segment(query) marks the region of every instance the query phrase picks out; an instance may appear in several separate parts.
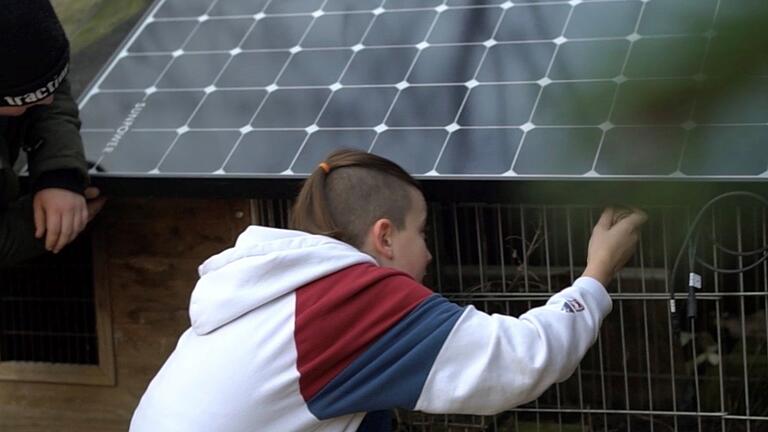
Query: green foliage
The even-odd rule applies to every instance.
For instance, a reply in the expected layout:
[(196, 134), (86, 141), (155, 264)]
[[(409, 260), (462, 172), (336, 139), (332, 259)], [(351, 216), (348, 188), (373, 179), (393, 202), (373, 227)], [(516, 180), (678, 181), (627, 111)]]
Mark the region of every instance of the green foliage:
[(52, 2), (69, 36), (73, 54), (85, 48), (109, 34), (117, 28), (134, 18), (150, 4), (151, 0), (53, 0)]

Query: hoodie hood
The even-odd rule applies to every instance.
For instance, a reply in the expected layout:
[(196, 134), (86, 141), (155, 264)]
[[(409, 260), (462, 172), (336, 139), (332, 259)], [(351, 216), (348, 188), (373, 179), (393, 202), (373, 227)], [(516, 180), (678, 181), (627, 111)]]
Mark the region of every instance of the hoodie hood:
[(190, 313), (192, 327), (198, 335), (204, 335), (281, 296), (288, 294), (313, 281), (353, 265), (367, 262), (377, 264), (372, 257), (345, 243), (325, 236), (308, 234), (304, 232), (255, 226), (250, 226), (238, 237), (235, 246), (208, 259), (199, 268), (200, 278), (191, 296)]

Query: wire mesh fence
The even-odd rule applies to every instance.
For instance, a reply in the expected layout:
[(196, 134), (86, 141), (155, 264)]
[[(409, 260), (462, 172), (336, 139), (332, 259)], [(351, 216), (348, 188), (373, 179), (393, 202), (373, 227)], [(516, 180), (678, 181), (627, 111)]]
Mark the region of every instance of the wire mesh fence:
[(91, 236), (86, 233), (71, 244), (58, 255), (46, 255), (12, 267), (0, 269), (0, 362), (37, 362), (67, 364), (99, 364), (99, 360), (91, 243)]
[[(503, 431), (768, 431), (768, 264), (763, 263), (743, 273), (719, 274), (704, 265), (724, 269), (749, 266), (753, 251), (767, 248), (766, 209), (742, 203), (720, 206), (707, 215), (698, 243), (697, 268), (703, 279), (703, 287), (696, 295), (697, 316), (676, 326), (669, 309), (670, 290), (676, 290), (678, 309), (686, 313), (688, 267), (679, 270), (673, 280), (670, 269), (692, 219), (691, 210), (683, 206), (662, 206), (645, 209), (650, 215), (635, 256), (607, 288), (615, 304), (595, 343), (571, 378), (550, 388), (534, 402), (494, 416), (434, 415), (403, 411), (397, 412), (398, 432)], [(543, 304), (551, 294), (569, 285), (583, 272), (591, 230), (602, 209), (582, 206), (540, 206), (449, 203), (431, 203), (429, 241), (434, 258), (424, 283), (458, 304), (471, 304), (487, 312), (518, 316), (533, 307)], [(283, 201), (254, 201), (254, 213), (261, 224), (285, 226), (289, 204)]]

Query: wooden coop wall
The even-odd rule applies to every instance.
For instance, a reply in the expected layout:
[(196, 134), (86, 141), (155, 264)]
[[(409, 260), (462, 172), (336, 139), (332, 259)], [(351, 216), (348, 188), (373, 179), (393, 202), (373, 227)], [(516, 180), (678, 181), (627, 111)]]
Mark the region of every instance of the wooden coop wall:
[(118, 199), (117, 199), (110, 200), (93, 228), (104, 238), (104, 248), (93, 252), (102, 255), (104, 282), (97, 285), (96, 290), (108, 290), (111, 298), (116, 385), (112, 386), (79, 385), (0, 381), (0, 431), (27, 432), (99, 432), (126, 431), (133, 411), (146, 386), (173, 349), (179, 336), (189, 325), (187, 309), (190, 294), (197, 279), (197, 267), (208, 257), (232, 245), (236, 237), (249, 223), (249, 202), (245, 200)]
[[(648, 209), (650, 216), (636, 256), (608, 288), (615, 308), (604, 324), (599, 339), (570, 380), (552, 387), (534, 402), (496, 416), (432, 416), (402, 411), (397, 414), (397, 432), (619, 431), (768, 431), (768, 373), (768, 263), (763, 264), (744, 275), (718, 275), (703, 270), (705, 289), (698, 295), (699, 314), (694, 324), (675, 332), (667, 308), (670, 285), (678, 287), (678, 307), (684, 311), (686, 296), (678, 286), (685, 277), (682, 270), (672, 282), (669, 268), (692, 216), (690, 207), (659, 206)], [(251, 220), (267, 226), (285, 227), (288, 217), (288, 201), (116, 200), (111, 202), (96, 229), (106, 237), (107, 285), (112, 301), (116, 386), (108, 387), (0, 382), (0, 431), (124, 431), (143, 389), (172, 350), (180, 333), (188, 327), (187, 302), (197, 277), (196, 267), (207, 257), (231, 245), (238, 234)], [(600, 208), (570, 205), (501, 205), (446, 203), (431, 203), (428, 242), (435, 256), (424, 282), (458, 304), (473, 304), (483, 311), (519, 315), (570, 283), (583, 269), (590, 230), (599, 215)], [(768, 249), (768, 226), (765, 209), (748, 205), (723, 205), (706, 218), (699, 256), (709, 263), (728, 268), (747, 265), (754, 257), (733, 258), (713, 245), (739, 251)]]

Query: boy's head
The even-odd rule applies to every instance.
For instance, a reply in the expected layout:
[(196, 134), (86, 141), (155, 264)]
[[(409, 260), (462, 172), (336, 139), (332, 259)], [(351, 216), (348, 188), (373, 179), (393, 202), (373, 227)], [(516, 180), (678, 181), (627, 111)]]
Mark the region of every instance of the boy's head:
[(424, 239), (427, 209), (420, 187), (416, 181), (400, 167), (387, 159), (368, 153), (351, 150), (341, 150), (333, 153), (318, 167), (306, 181), (294, 205), (291, 217), (291, 228), (337, 238), (371, 255), (383, 266), (397, 268), (421, 282), (431, 257)]
[(65, 78), (69, 68), (69, 45), (63, 29), (49, 1), (45, 0), (8, 0), (3, 3), (3, 10), (0, 14), (0, 68), (0, 116), (17, 116), (23, 114), (29, 107), (52, 103), (53, 94)]

